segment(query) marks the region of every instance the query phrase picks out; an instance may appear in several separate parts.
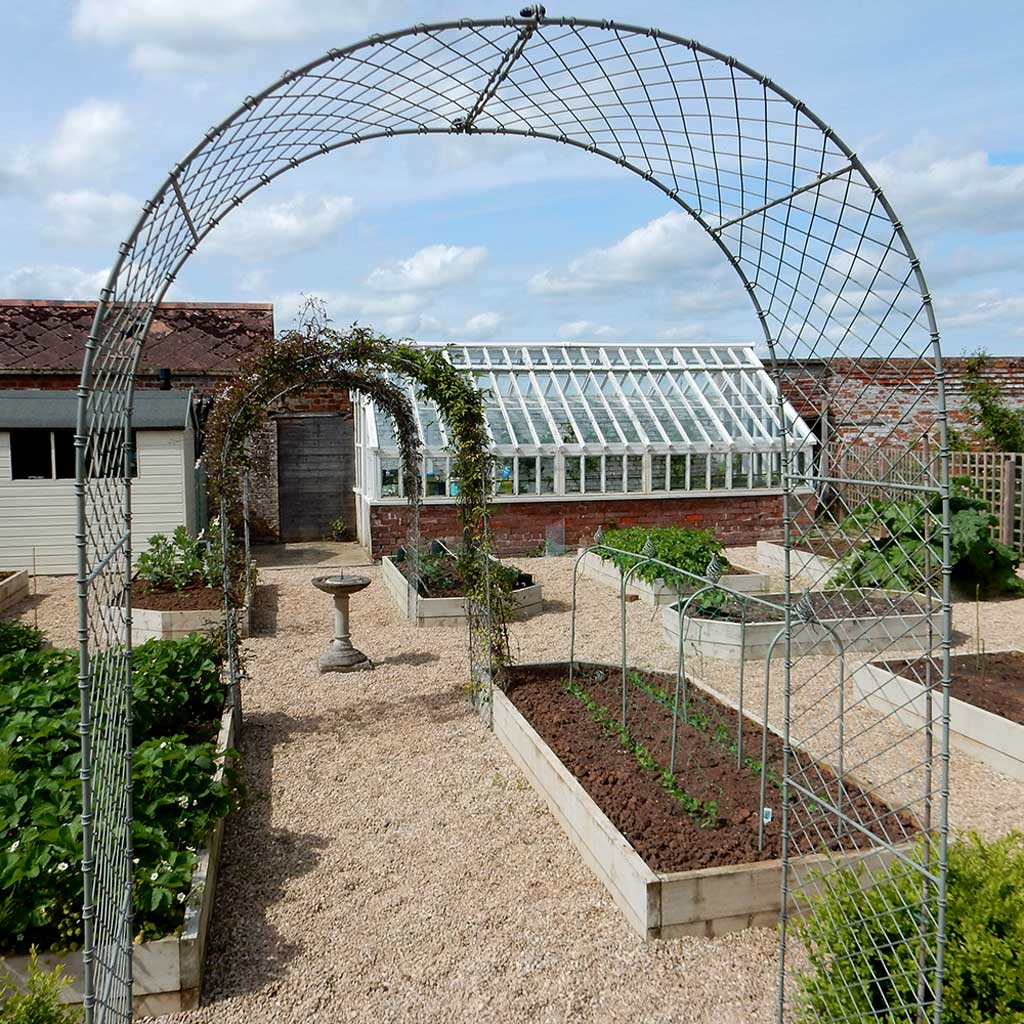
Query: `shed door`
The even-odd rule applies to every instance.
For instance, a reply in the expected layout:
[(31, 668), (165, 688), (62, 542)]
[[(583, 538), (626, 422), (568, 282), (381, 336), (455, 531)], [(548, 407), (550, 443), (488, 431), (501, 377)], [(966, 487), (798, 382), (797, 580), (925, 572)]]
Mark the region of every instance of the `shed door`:
[(331, 524), (341, 515), (350, 531), (355, 528), (354, 473), (354, 449), (351, 421), (336, 414), (283, 417), (277, 420), (278, 475), (280, 536), (283, 541), (295, 541), (325, 539), (331, 537)]

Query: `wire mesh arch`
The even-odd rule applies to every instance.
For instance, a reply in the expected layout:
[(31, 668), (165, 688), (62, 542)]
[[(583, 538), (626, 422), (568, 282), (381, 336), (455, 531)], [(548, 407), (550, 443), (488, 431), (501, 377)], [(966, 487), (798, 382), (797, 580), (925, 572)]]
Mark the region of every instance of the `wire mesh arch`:
[[(789, 395), (820, 409), (824, 424), (812, 476), (784, 470), (785, 674), (774, 712), (786, 739), (789, 822), (782, 823), (788, 888), (795, 900), (828, 891), (829, 882), (803, 872), (801, 856), (820, 851), (819, 817), (838, 813), (822, 766), (836, 762), (835, 722), (820, 710), (847, 695), (832, 656), (803, 658), (792, 644), (795, 534), (838, 556), (841, 543), (871, 538), (870, 521), (851, 538), (846, 482), (888, 493), (864, 471), (866, 453), (884, 442), (906, 445), (913, 467), (904, 486), (913, 498), (937, 503), (921, 538), (930, 552), (911, 588), (924, 604), (930, 630), (924, 640), (896, 626), (881, 650), (911, 651), (927, 686), (942, 698), (922, 725), (903, 730), (898, 741), (915, 751), (899, 770), (879, 761), (904, 809), (937, 838), (924, 864), (900, 860), (919, 892), (912, 943), (919, 967), (914, 999), (891, 996), (894, 1020), (940, 1019), (948, 758), (949, 520), (945, 402), (938, 332), (927, 283), (903, 225), (858, 157), (825, 122), (773, 81), (727, 55), (656, 29), (585, 19), (548, 17), (534, 7), (515, 17), (420, 25), (333, 50), (275, 82), (207, 133), (158, 188), (120, 252), (100, 298), (83, 365), (76, 435), (84, 761), (86, 1014), (89, 1022), (126, 1021), (131, 1013), (130, 842), (130, 642), (131, 510), (127, 467), (134, 374), (153, 313), (189, 257), (233, 210), (288, 170), (351, 145), (406, 136), (504, 136), (561, 143), (607, 159), (655, 187), (702, 228), (734, 271), (749, 299), (773, 374)], [(779, 1015), (785, 1013), (786, 911), (782, 914)], [(898, 727), (865, 711), (858, 738)], [(812, 440), (783, 432), (787, 464)], [(824, 591), (816, 615), (841, 614), (835, 591)], [(879, 611), (899, 603), (883, 587), (867, 587)], [(905, 837), (868, 833), (875, 847), (893, 848)], [(858, 762), (865, 773), (874, 755), (863, 745)], [(891, 407), (900, 409), (880, 426), (876, 411)], [(122, 653), (96, 659), (108, 647)]]

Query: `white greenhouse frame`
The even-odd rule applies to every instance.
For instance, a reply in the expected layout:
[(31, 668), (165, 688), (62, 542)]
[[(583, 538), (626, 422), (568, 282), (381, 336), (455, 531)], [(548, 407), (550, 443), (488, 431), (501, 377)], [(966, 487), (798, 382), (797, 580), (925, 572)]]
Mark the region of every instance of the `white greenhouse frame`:
[[(532, 502), (609, 498), (633, 499), (738, 494), (783, 493), (784, 419), (795, 476), (811, 476), (817, 439), (789, 402), (783, 399), (752, 345), (714, 343), (682, 345), (642, 343), (615, 346), (602, 343), (514, 345), (493, 342), (459, 346), (422, 343), (426, 347), (442, 347), (451, 364), (471, 372), (479, 386), (487, 391), (487, 420), (496, 461), (495, 501)], [(389, 419), (362, 396), (354, 396), (358, 520), (361, 543), (369, 544), (370, 505), (405, 503), (397, 448)], [(424, 502), (440, 504), (455, 502), (457, 483), (449, 477), (448, 438), (436, 407), (418, 397), (408, 382), (423, 447)]]

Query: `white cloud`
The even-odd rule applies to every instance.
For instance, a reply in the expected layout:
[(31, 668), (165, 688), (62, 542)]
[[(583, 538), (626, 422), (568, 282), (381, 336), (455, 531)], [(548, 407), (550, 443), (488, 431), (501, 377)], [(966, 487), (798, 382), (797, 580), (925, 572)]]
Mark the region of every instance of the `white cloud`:
[(355, 200), (346, 196), (318, 196), (300, 194), (279, 203), (244, 205), (228, 214), (220, 225), (211, 232), (202, 247), (206, 251), (222, 252), (247, 259), (258, 259), (292, 253), (314, 247), (333, 235), (339, 226), (351, 216)]
[(72, 22), (73, 31), (81, 38), (132, 46), (132, 62), (141, 69), (161, 71), (215, 64), (228, 56), (261, 46), (299, 39), (314, 33), (355, 27), (399, 4), (380, 0), (360, 0), (359, 4), (334, 0), (144, 0), (77, 0)]
[(655, 219), (636, 229), (611, 246), (596, 248), (571, 262), (562, 274), (544, 271), (534, 276), (529, 283), (530, 290), (540, 294), (560, 295), (639, 284), (649, 284), (654, 280), (662, 282), (687, 273), (705, 271), (720, 264), (722, 256), (689, 214), (672, 212)]
[(985, 152), (979, 151), (957, 155), (937, 155), (919, 147), (897, 153), (870, 164), (868, 168), (884, 190), (913, 237), (919, 225), (932, 229), (974, 232), (998, 232), (1024, 229), (1024, 164), (1004, 165), (992, 163)]
[(55, 192), (46, 198), (46, 206), (54, 219), (45, 232), (52, 237), (70, 242), (116, 242), (127, 237), (134, 221), (141, 212), (141, 204), (132, 197), (123, 193), (105, 193), (89, 190), (78, 190), (69, 192)]
[(90, 99), (66, 111), (58, 123), (50, 140), (37, 146), (15, 146), (1, 171), (5, 178), (28, 181), (40, 177), (58, 176), (77, 179), (98, 177), (108, 173), (119, 161), (123, 146), (132, 127), (124, 109), (120, 104), (94, 99)]
[(109, 270), (87, 271), (71, 266), (50, 264), (46, 265), (22, 267), (0, 276), (0, 295), (6, 298), (96, 299), (100, 290), (106, 283)]
[(461, 327), (453, 329), (452, 333), (460, 337), (476, 340), (483, 340), (492, 338), (500, 325), (502, 318), (497, 312), (483, 312), (470, 317)]
[(474, 274), (486, 257), (486, 249), (481, 246), (470, 247), (436, 244), (420, 249), (410, 257), (373, 270), (366, 279), (367, 286), (381, 290), (414, 290), (439, 288), (468, 278)]
[(569, 340), (585, 338), (605, 338), (614, 336), (616, 332), (614, 328), (609, 325), (599, 325), (587, 320), (577, 320), (560, 325), (558, 329), (558, 337)]
[(991, 289), (959, 295), (955, 294), (936, 297), (937, 311), (940, 330), (978, 327), (1001, 324), (1007, 326), (1019, 325), (1024, 318), (1024, 294), (1014, 294)]

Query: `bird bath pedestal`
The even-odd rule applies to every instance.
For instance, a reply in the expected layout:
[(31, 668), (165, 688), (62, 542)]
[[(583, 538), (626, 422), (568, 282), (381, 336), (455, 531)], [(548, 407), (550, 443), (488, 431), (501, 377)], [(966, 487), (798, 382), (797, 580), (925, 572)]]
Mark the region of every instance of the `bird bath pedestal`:
[(367, 656), (352, 645), (349, 633), (349, 596), (366, 588), (371, 582), (369, 578), (362, 576), (329, 575), (312, 578), (312, 585), (333, 597), (335, 610), (333, 642), (318, 660), (319, 672), (349, 672), (372, 669), (373, 665)]

